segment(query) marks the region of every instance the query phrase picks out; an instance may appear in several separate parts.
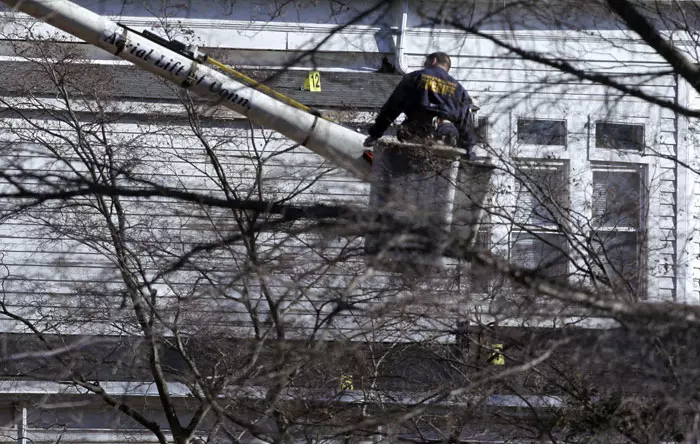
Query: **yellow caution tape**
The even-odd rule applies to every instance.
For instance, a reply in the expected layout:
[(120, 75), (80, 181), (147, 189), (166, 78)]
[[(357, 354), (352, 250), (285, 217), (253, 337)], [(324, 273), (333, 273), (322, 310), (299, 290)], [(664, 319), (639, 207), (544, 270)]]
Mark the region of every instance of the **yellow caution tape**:
[[(242, 80), (247, 83), (252, 87), (266, 93), (279, 100), (287, 104), (296, 108), (330, 121), (327, 117), (321, 115), (319, 111), (305, 105), (253, 79), (223, 63), (216, 60), (208, 56), (206, 61), (236, 78)], [(319, 83), (320, 81), (320, 74), (319, 76)]]

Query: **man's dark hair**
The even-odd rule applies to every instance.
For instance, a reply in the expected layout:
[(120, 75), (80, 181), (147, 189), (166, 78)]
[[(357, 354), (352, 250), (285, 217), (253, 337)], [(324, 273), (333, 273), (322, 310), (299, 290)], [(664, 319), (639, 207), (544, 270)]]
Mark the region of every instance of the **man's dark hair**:
[(443, 52), (436, 52), (428, 55), (428, 59), (436, 59), (437, 64), (445, 65), (448, 69), (451, 68), (451, 60), (448, 54), (447, 54)]

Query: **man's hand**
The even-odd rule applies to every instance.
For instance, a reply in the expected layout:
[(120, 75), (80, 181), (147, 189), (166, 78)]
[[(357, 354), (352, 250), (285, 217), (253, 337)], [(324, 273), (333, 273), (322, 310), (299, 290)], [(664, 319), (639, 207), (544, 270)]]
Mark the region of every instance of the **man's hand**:
[(365, 140), (363, 144), (364, 147), (373, 147), (378, 139), (372, 136), (368, 136)]

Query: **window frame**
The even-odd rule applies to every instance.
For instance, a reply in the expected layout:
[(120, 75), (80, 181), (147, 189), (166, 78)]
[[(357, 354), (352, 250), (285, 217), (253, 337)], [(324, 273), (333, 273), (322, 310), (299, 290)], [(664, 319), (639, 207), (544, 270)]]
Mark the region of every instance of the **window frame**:
[(492, 123), (489, 115), (482, 116), (477, 113), (477, 124), (474, 130), (476, 141), (477, 146), (480, 145), (488, 146), (491, 141)]
[[(611, 168), (643, 169), (643, 187), (640, 199), (644, 200), (645, 207), (640, 212), (640, 226), (638, 230), (638, 250), (643, 254), (639, 259), (638, 266), (641, 270), (638, 274), (640, 281), (637, 286), (637, 298), (648, 300), (658, 291), (658, 281), (651, 277), (654, 272), (650, 266), (656, 261), (659, 253), (656, 248), (658, 240), (652, 239), (649, 230), (649, 224), (656, 217), (661, 214), (661, 194), (650, 189), (652, 179), (662, 167), (659, 157), (654, 155), (649, 155), (649, 149), (666, 144), (660, 123), (663, 116), (660, 111), (650, 111), (645, 107), (643, 116), (632, 104), (620, 103), (613, 113), (598, 114), (592, 113), (587, 115), (588, 145), (587, 155), (588, 168), (590, 172), (590, 186), (593, 187), (593, 171), (597, 166), (606, 165)], [(643, 125), (644, 129), (644, 146), (642, 151), (604, 148), (596, 148), (595, 122)], [(597, 230), (592, 225), (591, 234)], [(591, 208), (591, 218), (594, 212)]]
[(648, 299), (649, 289), (649, 268), (648, 229), (648, 217), (651, 203), (649, 185), (649, 170), (648, 165), (643, 163), (590, 161), (591, 175), (591, 187), (594, 187), (595, 182), (592, 175), (597, 171), (614, 172), (635, 172), (639, 174), (639, 203), (640, 207), (638, 227), (610, 226), (598, 226), (594, 224), (593, 203), (591, 201), (591, 238), (597, 238), (602, 248), (603, 246), (597, 233), (605, 233), (609, 234), (622, 233), (629, 234), (633, 232), (636, 236), (636, 245), (638, 261), (637, 266), (637, 275), (640, 281), (637, 285), (637, 299)]
[[(559, 236), (563, 238), (563, 245), (566, 251), (561, 253), (567, 256), (566, 268), (564, 274), (567, 280), (571, 274), (571, 253), (566, 235), (560, 232), (558, 228), (567, 223), (567, 219), (549, 224), (534, 224), (530, 223), (530, 216), (525, 219), (520, 219), (517, 213), (517, 206), (514, 201), (513, 227), (508, 234), (508, 252), (509, 260), (519, 266), (528, 267), (514, 261), (513, 256), (517, 239), (521, 236), (529, 236), (535, 238), (535, 242), (529, 244), (535, 246), (537, 241), (541, 242), (545, 242), (544, 238), (547, 236)], [(518, 159), (518, 168), (526, 170), (541, 170), (560, 171), (566, 187), (566, 195), (562, 203), (569, 209), (572, 201), (572, 187), (570, 181), (570, 162), (566, 159), (550, 159), (532, 158), (530, 159)], [(519, 181), (514, 176), (515, 186), (521, 186)], [(526, 188), (524, 192), (531, 193)]]
[[(597, 116), (589, 113), (587, 122), (588, 132), (588, 162), (595, 162), (623, 163), (632, 164), (650, 164), (654, 162), (654, 156), (650, 156), (646, 155), (647, 147), (653, 146), (654, 140), (654, 134), (652, 122), (649, 117), (613, 115)], [(643, 126), (644, 137), (642, 150), (621, 149), (609, 148), (600, 148), (596, 146), (596, 123), (604, 123)]]
[[(528, 118), (518, 117), (516, 121), (516, 133), (517, 135), (516, 140), (518, 144), (528, 145), (547, 146), (567, 146), (567, 137), (568, 133), (567, 122), (564, 118), (563, 120), (557, 119), (533, 118)], [(555, 124), (563, 124), (563, 129), (564, 133), (563, 138), (563, 143), (537, 143), (527, 142), (520, 140), (521, 132), (520, 127), (522, 121), (523, 123), (528, 122), (532, 123), (537, 122), (543, 122)]]
[[(639, 227), (612, 226), (602, 226), (601, 228), (606, 231), (625, 231), (629, 232), (642, 230), (647, 224), (646, 218), (649, 208), (649, 195), (647, 173), (646, 165), (641, 164), (627, 163), (622, 164), (618, 163), (600, 162), (595, 161), (590, 163), (591, 167), (591, 186), (594, 187), (596, 182), (594, 176), (596, 172), (621, 173), (637, 173), (639, 176), (639, 182), (640, 186), (639, 191), (640, 209), (637, 223)], [(591, 220), (593, 225), (595, 221), (595, 214), (592, 214)], [(595, 207), (592, 201), (591, 210)]]
[[(592, 122), (593, 148), (597, 150), (608, 150), (631, 153), (643, 153), (646, 146), (646, 126), (644, 123), (632, 122), (624, 122), (616, 120), (599, 119)], [(639, 149), (633, 148), (620, 148), (604, 147), (598, 146), (598, 125), (614, 125), (630, 127), (641, 127), (642, 134), (641, 141), (641, 146)]]
[[(512, 158), (516, 159), (523, 158), (563, 158), (568, 157), (569, 148), (571, 144), (572, 123), (574, 123), (566, 114), (561, 112), (553, 113), (533, 113), (511, 112), (510, 117), (510, 136), (508, 141), (510, 154)], [(554, 121), (564, 122), (566, 131), (564, 144), (560, 145), (551, 145), (522, 143), (518, 139), (518, 120), (531, 120)]]

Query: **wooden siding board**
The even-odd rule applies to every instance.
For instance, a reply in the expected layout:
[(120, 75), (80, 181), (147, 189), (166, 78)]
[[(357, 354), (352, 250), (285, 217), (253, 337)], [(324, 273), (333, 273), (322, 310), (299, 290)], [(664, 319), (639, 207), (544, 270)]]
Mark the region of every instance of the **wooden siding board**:
[[(322, 72), (323, 95), (316, 93), (302, 90), (308, 70), (241, 69), (245, 74), (290, 97), (310, 106), (330, 108), (371, 109), (380, 107), (402, 77), (394, 74), (379, 74), (371, 72)], [(178, 101), (176, 93), (178, 87), (167, 83), (149, 72), (142, 71), (131, 65), (105, 65), (84, 63), (68, 66), (72, 76), (78, 76), (72, 88), (80, 84), (94, 85), (97, 79), (109, 78), (110, 86), (109, 93), (115, 97), (130, 98), (137, 100)], [(5, 84), (0, 89), (0, 93), (8, 95), (15, 94), (25, 94), (30, 91), (37, 96), (50, 96), (56, 94), (55, 87), (45, 79), (32, 73), (35, 69), (29, 61), (3, 61), (0, 65), (0, 73), (7, 77), (22, 80)]]
[[(700, 161), (698, 161), (698, 146), (700, 146), (700, 126), (696, 119), (689, 119), (687, 138), (683, 141), (688, 147), (690, 151), (689, 160), (689, 166), (691, 170), (690, 176), (692, 181), (690, 203), (690, 239), (691, 263), (690, 270), (692, 286), (692, 295), (689, 295), (688, 300), (698, 304), (700, 300), (700, 187)], [(687, 105), (689, 109), (696, 109), (700, 108), (700, 94), (693, 87), (688, 87)]]
[[(519, 59), (496, 59), (464, 58), (456, 56), (452, 58), (453, 66), (450, 70), (450, 74), (457, 79), (466, 82), (476, 81), (483, 82), (548, 82), (566, 81), (572, 83), (585, 83), (572, 75), (563, 73), (559, 70), (547, 67), (541, 64), (524, 62)], [(660, 77), (655, 73), (662, 72), (668, 72), (665, 66), (661, 69), (657, 64), (647, 68), (630, 65), (624, 65), (612, 68), (603, 63), (595, 64), (590, 68), (601, 70), (611, 75), (618, 75), (623, 84), (637, 85), (642, 83), (647, 87), (675, 87), (675, 82), (672, 76), (666, 75)], [(412, 58), (410, 59), (410, 69), (420, 69), (422, 62), (421, 58)], [(640, 75), (649, 70), (650, 74)], [(498, 65), (502, 65), (500, 69), (495, 69)]]
[[(533, 51), (555, 58), (559, 57), (583, 65), (600, 62), (607, 64), (636, 64), (641, 60), (644, 64), (655, 63), (664, 64), (665, 60), (649, 46), (640, 41), (628, 40), (623, 48), (616, 48), (609, 42), (597, 38), (577, 39), (578, 32), (552, 32), (544, 31), (511, 35), (495, 32), (495, 36), (526, 51)], [(444, 33), (437, 36), (431, 32), (412, 30), (407, 36), (406, 46), (410, 49), (407, 55), (419, 57), (429, 53), (438, 43), (443, 51), (453, 54), (489, 59), (494, 58), (520, 59), (507, 49), (499, 46), (495, 43), (486, 39), (468, 36), (464, 34), (450, 34)]]
[[(42, 260), (37, 260), (34, 253), (48, 253), (60, 256), (64, 252), (57, 252), (54, 245), (38, 245), (33, 249), (26, 243), (21, 243), (25, 250), (19, 253), (30, 253), (25, 257), (21, 255), (14, 257), (27, 275), (32, 275), (32, 279), (25, 279), (21, 281), (25, 285), (29, 282), (39, 282), (57, 289), (62, 288), (62, 292), (40, 293), (42, 297), (37, 299), (35, 293), (28, 291), (24, 293), (32, 299), (32, 303), (20, 303), (15, 307), (22, 314), (40, 314), (36, 320), (52, 318), (61, 314), (65, 315), (67, 310), (82, 308), (78, 312), (72, 313), (69, 321), (63, 326), (69, 331), (82, 323), (92, 323), (98, 331), (100, 322), (117, 322), (118, 320), (111, 317), (109, 307), (102, 306), (94, 309), (83, 304), (75, 304), (75, 300), (83, 300), (91, 294), (81, 294), (91, 286), (99, 288), (105, 285), (118, 284), (119, 280), (111, 262), (103, 257), (104, 265), (99, 265), (98, 255), (94, 254), (87, 262), (63, 262), (56, 266), (49, 256), (42, 256)], [(226, 310), (220, 309), (213, 313), (221, 313), (222, 319), (212, 319), (212, 307), (208, 305), (198, 306), (196, 312), (200, 315), (207, 316), (213, 324), (229, 326), (234, 322), (246, 323), (250, 320), (245, 318), (238, 319), (237, 315), (245, 315), (245, 308), (239, 304), (238, 308), (230, 307)], [(299, 334), (312, 328), (310, 316), (304, 314), (312, 305), (295, 303), (294, 308), (287, 313)], [(290, 280), (270, 279), (271, 288), (282, 295), (290, 290)], [(347, 280), (347, 270), (324, 276), (328, 278), (341, 279), (333, 285), (341, 292), (346, 288), (341, 282)], [(351, 334), (357, 327), (352, 323), (337, 321), (342, 327), (336, 326), (333, 330)], [(323, 295), (334, 287), (328, 285), (309, 288), (319, 294), (318, 303), (325, 302)], [(170, 285), (187, 287), (189, 282), (186, 275), (173, 281)], [(205, 304), (212, 303), (217, 306), (222, 307), (218, 301), (207, 298)], [(100, 271), (94, 277), (88, 272), (89, 267)], [(119, 300), (112, 302), (111, 310), (115, 310)], [(36, 305), (41, 306), (41, 313), (33, 311)], [(141, 205), (138, 199), (126, 204)], [(137, 217), (144, 214), (140, 208), (135, 214)], [(99, 308), (106, 311), (101, 315), (95, 311)], [(1, 228), (12, 230), (12, 226), (4, 225)], [(6, 262), (6, 265), (15, 266), (15, 262)], [(74, 273), (82, 277), (70, 278)], [(160, 218), (167, 219), (168, 215), (160, 215)], [(168, 297), (162, 299), (166, 306)], [(49, 275), (44, 275), (44, 268), (48, 271)], [(261, 316), (268, 315), (263, 309)], [(103, 272), (107, 272), (111, 276), (106, 276)], [(306, 261), (308, 266), (313, 261)], [(66, 284), (74, 284), (74, 288)], [(75, 250), (71, 247), (70, 254)]]

